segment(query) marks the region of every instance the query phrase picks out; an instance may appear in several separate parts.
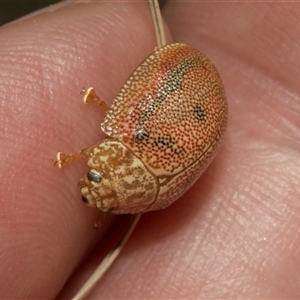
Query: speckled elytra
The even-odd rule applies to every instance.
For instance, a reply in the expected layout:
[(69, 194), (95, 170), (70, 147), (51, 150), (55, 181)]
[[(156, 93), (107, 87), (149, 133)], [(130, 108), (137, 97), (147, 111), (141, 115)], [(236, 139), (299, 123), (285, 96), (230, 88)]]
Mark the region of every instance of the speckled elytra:
[(56, 164), (60, 167), (81, 159), (88, 158), (88, 164), (90, 171), (80, 180), (79, 184), (84, 201), (90, 206), (97, 207), (102, 211), (118, 214), (128, 213), (132, 214), (141, 213), (164, 208), (168, 206), (181, 196), (197, 179), (205, 170), (216, 154), (225, 131), (227, 122), (227, 107), (226, 98), (222, 82), (216, 69), (209, 59), (197, 50), (187, 45), (175, 43), (159, 48), (140, 65), (123, 86), (110, 109), (102, 99), (97, 96), (93, 88), (89, 88), (85, 93), (84, 102), (96, 104), (106, 111), (106, 115), (101, 125), (101, 129), (108, 137), (90, 148), (82, 150), (77, 154), (66, 154), (58, 153)]

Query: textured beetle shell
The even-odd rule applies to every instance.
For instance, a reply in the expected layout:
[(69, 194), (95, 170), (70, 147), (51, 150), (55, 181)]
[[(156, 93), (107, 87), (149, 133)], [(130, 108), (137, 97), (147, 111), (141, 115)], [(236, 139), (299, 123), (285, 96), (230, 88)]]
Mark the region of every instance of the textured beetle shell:
[(204, 171), (215, 155), (219, 146), (227, 125), (227, 105), (223, 85), (216, 69), (209, 59), (196, 49), (184, 44), (171, 44), (157, 50), (141, 64), (127, 81), (113, 103), (100, 127), (109, 136), (121, 142), (137, 156), (158, 179), (160, 186), (160, 191), (156, 200), (147, 211), (164, 208), (169, 205), (185, 192)]

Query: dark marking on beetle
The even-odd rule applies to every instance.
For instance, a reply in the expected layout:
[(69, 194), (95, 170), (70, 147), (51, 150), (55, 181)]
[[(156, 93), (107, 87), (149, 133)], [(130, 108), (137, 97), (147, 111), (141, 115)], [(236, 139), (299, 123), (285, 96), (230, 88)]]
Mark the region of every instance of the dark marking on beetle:
[(102, 178), (100, 174), (99, 176), (99, 174), (92, 171), (90, 171), (87, 173), (87, 177), (89, 181), (98, 182), (98, 183), (102, 181)]
[(204, 109), (199, 105), (197, 105), (195, 106), (193, 111), (194, 115), (198, 121), (202, 122), (205, 121), (206, 117), (206, 113)]
[(88, 202), (86, 198), (83, 196), (81, 198), (83, 202), (87, 203)]
[(161, 136), (154, 140), (153, 145), (159, 148), (160, 149), (169, 149), (173, 152), (172, 153), (178, 156), (182, 156), (184, 154), (184, 150), (176, 146), (172, 140), (173, 139), (169, 136)]
[(139, 119), (139, 124), (141, 125), (145, 123), (156, 111), (168, 96), (169, 96), (176, 91), (182, 90), (182, 79), (185, 74), (193, 67), (197, 65), (203, 65), (203, 58), (197, 55), (184, 60), (174, 68), (172, 72), (167, 72), (160, 82), (158, 90), (156, 94), (150, 96), (150, 99), (154, 97), (154, 101), (147, 106), (142, 112)]
[(144, 128), (141, 128), (137, 130), (134, 134), (134, 140), (139, 143), (143, 142), (147, 142), (150, 136), (150, 134), (148, 130)]
[(163, 137), (159, 137), (154, 141), (154, 145), (160, 148), (172, 148), (172, 144), (173, 144), (171, 137), (165, 136), (161, 136)]

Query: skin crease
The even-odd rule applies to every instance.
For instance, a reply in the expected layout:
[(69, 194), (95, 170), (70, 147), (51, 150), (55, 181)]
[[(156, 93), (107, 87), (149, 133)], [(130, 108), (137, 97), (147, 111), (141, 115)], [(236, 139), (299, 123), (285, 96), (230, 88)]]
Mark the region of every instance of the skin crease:
[[(169, 1), (162, 12), (174, 41), (184, 42), (201, 50), (215, 63), (223, 80), (229, 103), (229, 118), (228, 129), (220, 152), (208, 170), (184, 196), (167, 209), (144, 215), (121, 255), (88, 299), (150, 299), (256, 298), (299, 298), (300, 228), (300, 165), (299, 161), (300, 146), (299, 57), (300, 53), (298, 17), (300, 7), (295, 3), (214, 3)], [(95, 107), (82, 105), (79, 93), (82, 87), (94, 86), (96, 90), (109, 104), (129, 75), (142, 60), (153, 51), (155, 40), (148, 7), (145, 3), (123, 2), (98, 3), (70, 4), (13, 24), (0, 28), (0, 126), (1, 150), (0, 270), (0, 299), (68, 299), (76, 292), (99, 262), (99, 257), (113, 231), (109, 224), (122, 220), (123, 227), (128, 217), (105, 219), (103, 227), (96, 232), (91, 229), (98, 212), (82, 205), (76, 183), (87, 170), (85, 163), (78, 163), (60, 171), (53, 167), (51, 161), (57, 151), (72, 152), (91, 145), (104, 137), (98, 127), (104, 114)], [(88, 254), (99, 240), (99, 245), (89, 257)]]

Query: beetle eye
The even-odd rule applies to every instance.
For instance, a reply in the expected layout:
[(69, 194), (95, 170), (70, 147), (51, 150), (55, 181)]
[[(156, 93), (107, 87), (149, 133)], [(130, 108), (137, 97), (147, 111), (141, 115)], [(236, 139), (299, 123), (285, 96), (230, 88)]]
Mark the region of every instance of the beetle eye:
[(87, 203), (88, 202), (86, 198), (82, 196), (82, 198), (81, 198), (83, 202)]
[(87, 174), (87, 176), (88, 180), (96, 182), (101, 182), (102, 180), (102, 178), (99, 174), (92, 171), (89, 171)]

